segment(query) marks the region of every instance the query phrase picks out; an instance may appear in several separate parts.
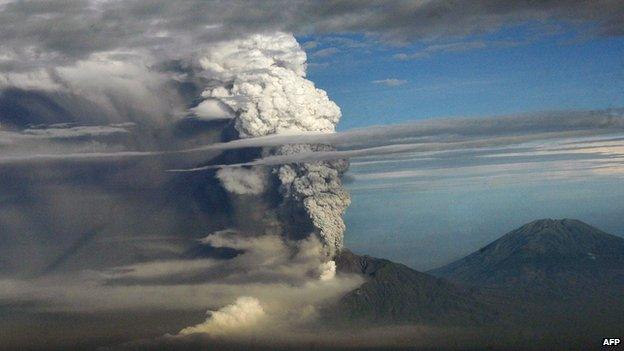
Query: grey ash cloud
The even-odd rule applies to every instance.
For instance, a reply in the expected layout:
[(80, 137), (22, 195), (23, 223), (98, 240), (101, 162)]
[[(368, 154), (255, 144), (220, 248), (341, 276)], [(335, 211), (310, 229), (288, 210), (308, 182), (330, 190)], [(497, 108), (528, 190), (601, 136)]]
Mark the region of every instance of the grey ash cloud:
[(388, 1), (381, 4), (375, 1), (267, 1), (254, 4), (253, 11), (249, 11), (249, 3), (244, 1), (202, 1), (190, 0), (173, 2), (161, 0), (145, 2), (136, 0), (122, 2), (75, 0), (54, 0), (44, 1), (7, 1), (0, 5), (0, 21), (3, 29), (0, 38), (4, 52), (8, 54), (0, 60), (4, 71), (19, 72), (50, 64), (61, 65), (97, 52), (140, 48), (156, 51), (162, 54), (192, 50), (192, 43), (203, 43), (256, 32), (282, 30), (301, 34), (312, 33), (366, 33), (377, 38), (398, 42), (454, 36), (462, 36), (496, 30), (502, 26), (527, 21), (542, 23), (558, 20), (587, 27), (591, 35), (624, 35), (624, 6), (618, 0), (586, 1), (478, 1), (441, 1), (419, 2)]
[[(7, 72), (0, 98), (7, 113), (0, 114), (2, 159), (0, 190), (4, 195), (0, 208), (1, 250), (0, 283), (9, 293), (1, 298), (12, 308), (23, 299), (71, 313), (95, 313), (133, 309), (224, 309), (235, 300), (254, 301), (268, 319), (285, 326), (314, 319), (316, 308), (326, 299), (333, 299), (360, 283), (359, 279), (336, 278), (333, 257), (341, 248), (344, 229), (342, 215), (350, 200), (339, 179), (349, 163), (342, 161), (316, 162), (312, 164), (210, 171), (195, 175), (166, 172), (170, 168), (229, 162), (246, 162), (263, 155), (287, 154), (299, 149), (250, 147), (244, 149), (192, 150), (233, 140), (305, 131), (324, 133), (333, 132), (341, 114), (337, 105), (305, 78), (306, 56), (293, 35), (278, 32), (198, 45), (196, 54), (175, 59), (138, 47), (129, 52), (112, 51), (93, 53), (80, 60), (33, 72)], [(196, 328), (210, 328), (218, 319), (210, 319)], [(192, 287), (203, 284), (198, 299)], [(247, 326), (233, 323), (232, 333)], [(108, 303), (94, 305), (93, 297)], [(36, 318), (22, 310), (30, 322)]]

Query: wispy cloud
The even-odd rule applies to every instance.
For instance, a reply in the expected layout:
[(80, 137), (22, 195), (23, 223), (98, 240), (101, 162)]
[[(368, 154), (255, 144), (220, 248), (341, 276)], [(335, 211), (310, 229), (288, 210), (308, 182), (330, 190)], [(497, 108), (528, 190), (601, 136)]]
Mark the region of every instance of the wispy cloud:
[(240, 164), (210, 165), (189, 169), (183, 171), (197, 171), (222, 167), (234, 167), (254, 165), (273, 165), (297, 162), (305, 162), (358, 157), (434, 152), (454, 150), (467, 150), (520, 145), (531, 142), (547, 141), (622, 133), (624, 129), (624, 116), (620, 110), (607, 110), (603, 111), (576, 111), (545, 113), (533, 115), (470, 119), (438, 120), (392, 126), (378, 126), (337, 133), (312, 133), (293, 135), (278, 135), (269, 137), (240, 140), (196, 149), (196, 151), (212, 148), (231, 148), (248, 147), (252, 145), (275, 146), (286, 143), (321, 143), (336, 146), (336, 151), (309, 152), (290, 155), (271, 156)]
[(431, 45), (412, 53), (400, 53), (393, 56), (395, 60), (404, 61), (411, 60), (424, 59), (439, 53), (455, 53), (488, 48), (501, 47), (509, 47), (521, 45), (521, 42), (511, 41), (466, 41), (460, 42), (450, 43)]
[[(615, 180), (624, 178), (624, 140), (610, 137), (590, 136), (591, 137), (537, 140), (517, 145), (513, 145), (500, 148), (480, 148), (419, 153), (415, 152), (389, 157), (370, 157), (352, 160), (350, 189), (360, 191), (408, 187), (414, 191), (457, 188), (466, 189), (518, 184), (541, 184), (549, 182)], [(570, 147), (570, 143), (577, 146)]]
[(332, 56), (336, 54), (341, 51), (338, 48), (334, 47), (328, 47), (330, 48), (321, 49), (312, 53), (313, 58), (314, 57), (321, 58)]
[(388, 79), (377, 80), (373, 80), (372, 83), (380, 85), (384, 85), (390, 87), (394, 87), (406, 84), (407, 80), (400, 79), (394, 78), (386, 78)]
[(311, 41), (304, 42), (302, 45), (303, 48), (307, 50), (314, 49), (319, 45), (318, 41), (314, 40), (309, 40)]
[[(336, 147), (336, 151), (313, 152), (269, 157), (251, 162), (255, 164), (275, 164), (315, 160), (360, 157), (376, 154), (390, 155), (411, 152), (424, 152), (476, 148), (499, 147), (507, 145), (515, 145), (538, 140), (548, 140), (621, 133), (624, 129), (624, 109), (611, 110), (546, 112), (537, 114), (478, 118), (436, 119), (396, 125), (376, 126), (332, 133), (313, 132), (282, 134), (235, 140), (229, 142), (208, 144), (190, 148), (180, 148), (164, 150), (147, 150), (115, 149), (110, 146), (96, 152), (85, 152), (82, 146), (77, 150), (70, 152), (72, 144), (68, 144), (68, 148), (58, 152), (26, 149), (17, 154), (0, 156), (0, 163), (20, 162), (26, 160), (82, 160), (90, 158), (99, 159), (122, 159), (128, 157), (169, 157), (179, 161), (186, 158), (193, 159), (193, 155), (215, 154), (227, 150), (258, 147), (271, 147), (289, 144), (327, 144)], [(219, 165), (210, 165), (205, 168), (215, 168)]]

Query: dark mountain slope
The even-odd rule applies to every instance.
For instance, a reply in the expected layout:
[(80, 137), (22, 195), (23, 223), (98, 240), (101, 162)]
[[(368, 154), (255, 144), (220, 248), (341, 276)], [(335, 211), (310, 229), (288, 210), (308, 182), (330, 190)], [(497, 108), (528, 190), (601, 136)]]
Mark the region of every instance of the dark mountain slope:
[(332, 314), (344, 320), (359, 320), (371, 322), (382, 322), (391, 324), (400, 323), (421, 323), (447, 325), (479, 324), (496, 318), (496, 313), (492, 307), (475, 299), (472, 293), (455, 285), (430, 275), (413, 270), (406, 266), (389, 261), (368, 256), (359, 256), (345, 250), (336, 259), (338, 272), (362, 274), (366, 277), (367, 281), (357, 289), (346, 294), (337, 305), (332, 307)]

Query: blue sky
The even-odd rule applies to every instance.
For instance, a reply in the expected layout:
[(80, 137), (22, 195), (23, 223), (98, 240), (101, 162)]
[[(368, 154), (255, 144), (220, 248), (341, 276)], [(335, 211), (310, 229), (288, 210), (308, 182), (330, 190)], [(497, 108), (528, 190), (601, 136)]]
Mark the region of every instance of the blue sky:
[[(393, 124), (442, 117), (479, 117), (556, 110), (580, 110), (624, 107), (624, 40), (620, 37), (590, 37), (563, 26), (540, 28), (527, 24), (485, 35), (400, 46), (379, 43), (363, 36), (321, 37), (300, 37), (308, 55), (310, 65), (308, 77), (341, 107), (343, 114), (339, 130), (382, 124)], [(482, 185), (467, 184), (442, 187), (423, 182), (411, 187), (409, 177), (392, 179), (386, 187), (368, 186), (372, 182), (358, 179), (359, 168), (351, 168), (356, 180), (348, 184), (354, 200), (345, 217), (347, 225), (346, 244), (355, 251), (390, 258), (423, 270), (443, 264), (473, 251), (520, 225), (538, 218), (578, 218), (614, 234), (624, 235), (624, 221), (619, 217), (624, 211), (624, 196), (620, 175), (604, 177), (585, 176), (580, 179), (552, 179), (491, 186), (486, 174)], [(397, 167), (404, 170), (416, 170), (414, 165), (399, 163)], [(453, 169), (461, 178), (462, 168)]]
[[(617, 37), (585, 37), (573, 31), (559, 28), (548, 34), (535, 34), (531, 26), (522, 26), (487, 35), (404, 46), (383, 45), (361, 37), (342, 37), (342, 43), (334, 37), (301, 37), (300, 41), (308, 44), (307, 52), (310, 64), (308, 76), (337, 102), (343, 111), (343, 116), (339, 129), (345, 129), (377, 124), (386, 124), (437, 117), (498, 115), (550, 110), (610, 108), (624, 106), (624, 39)], [(372, 83), (384, 79), (398, 79), (402, 84), (394, 86)], [(418, 56), (410, 59), (397, 59), (397, 55), (412, 55)], [(320, 43), (311, 49), (309, 42)]]

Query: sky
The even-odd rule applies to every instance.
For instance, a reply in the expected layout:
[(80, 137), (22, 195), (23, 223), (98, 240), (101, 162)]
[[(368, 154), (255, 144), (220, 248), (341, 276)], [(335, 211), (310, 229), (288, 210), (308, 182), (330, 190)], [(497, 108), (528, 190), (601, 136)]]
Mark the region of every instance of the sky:
[[(586, 37), (575, 28), (556, 22), (542, 33), (528, 23), (501, 29), (494, 33), (438, 42), (403, 45), (380, 45), (363, 36), (304, 36), (299, 38), (309, 57), (309, 77), (340, 105), (343, 115), (338, 128), (342, 130), (377, 125), (403, 123), (435, 118), (480, 117), (557, 110), (584, 110), (616, 108), (624, 105), (624, 39), (620, 37)], [(621, 178), (599, 181), (590, 178), (576, 181), (547, 181), (509, 186), (480, 186), (463, 189), (457, 187), (429, 190), (425, 184), (417, 187), (402, 186), (410, 179), (398, 179), (392, 188), (380, 190), (361, 190), (357, 181), (348, 185), (354, 199), (344, 218), (347, 224), (346, 245), (357, 252), (391, 258), (421, 270), (430, 269), (464, 256), (526, 222), (541, 218), (578, 218), (616, 235), (624, 235), (624, 222), (618, 214), (624, 210)]]
[[(346, 129), (376, 124), (385, 124), (441, 117), (490, 116), (552, 110), (615, 108), (624, 105), (624, 40), (620, 37), (584, 37), (575, 30), (561, 26), (549, 33), (534, 33), (535, 29), (525, 25), (510, 29), (504, 29), (492, 34), (425, 44), (398, 46), (379, 45), (361, 37), (322, 38), (301, 37), (302, 44), (319, 43), (313, 48), (306, 48), (310, 61), (309, 78), (329, 93), (342, 109), (343, 115), (339, 128)], [(397, 80), (384, 83), (388, 79)]]

